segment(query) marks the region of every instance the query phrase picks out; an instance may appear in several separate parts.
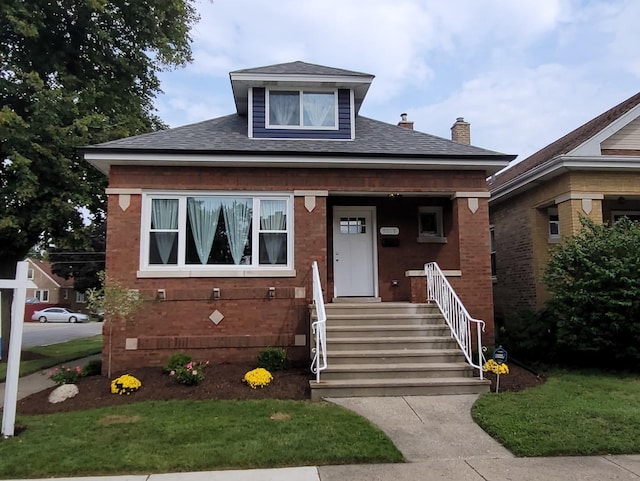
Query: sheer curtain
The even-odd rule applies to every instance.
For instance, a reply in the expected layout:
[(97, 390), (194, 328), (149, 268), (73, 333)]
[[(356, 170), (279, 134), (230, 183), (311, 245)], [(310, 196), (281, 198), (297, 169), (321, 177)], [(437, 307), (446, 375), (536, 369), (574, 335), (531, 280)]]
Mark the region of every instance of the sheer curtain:
[[(282, 200), (262, 200), (260, 203), (261, 208), (260, 229), (264, 231), (286, 231), (286, 201)], [(286, 244), (282, 242), (283, 238), (283, 233), (263, 233), (262, 236), (267, 254), (268, 259), (270, 264), (276, 264)]]
[[(178, 199), (152, 199), (152, 229), (157, 230), (177, 230), (178, 226)], [(177, 237), (177, 232), (154, 232), (157, 248), (163, 264), (167, 264), (173, 247)]]
[(252, 215), (252, 199), (231, 199), (222, 201), (222, 209), (231, 253), (235, 266), (241, 263), (244, 251), (247, 244), (248, 236), (251, 225)]
[(335, 126), (335, 110), (334, 95), (325, 93), (303, 93), (303, 100), (304, 125), (309, 126)]
[(195, 198), (189, 197), (187, 201), (188, 214), (192, 233), (197, 253), (201, 264), (207, 264), (217, 227), (222, 202), (221, 199), (211, 198)]
[(299, 103), (300, 101), (298, 92), (270, 92), (269, 97), (269, 120), (271, 125), (299, 125)]

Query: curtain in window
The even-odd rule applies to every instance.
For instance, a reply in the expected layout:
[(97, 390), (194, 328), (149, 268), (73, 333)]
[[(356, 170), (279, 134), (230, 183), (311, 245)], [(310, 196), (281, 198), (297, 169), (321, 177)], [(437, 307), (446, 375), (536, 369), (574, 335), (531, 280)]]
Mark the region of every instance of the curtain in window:
[[(177, 230), (178, 226), (178, 203), (177, 199), (152, 199), (152, 229), (157, 230)], [(163, 264), (167, 264), (174, 244), (177, 238), (177, 232), (155, 232), (156, 245)]]
[(217, 227), (222, 202), (221, 199), (211, 198), (198, 198), (188, 197), (187, 204), (188, 214), (195, 247), (201, 264), (207, 264)]
[(247, 244), (249, 231), (251, 226), (252, 216), (252, 199), (234, 199), (232, 200), (222, 200), (222, 209), (226, 228), (226, 232), (232, 257), (236, 266), (241, 263), (245, 248)]
[(299, 125), (299, 92), (270, 92), (269, 97), (269, 120), (271, 125)]
[(335, 116), (334, 112), (335, 106), (333, 94), (321, 93), (308, 93), (304, 92), (303, 98), (304, 126), (335, 126)]
[[(260, 203), (261, 207), (260, 228), (263, 231), (282, 231), (286, 230), (286, 208), (287, 204), (285, 200), (262, 200)], [(281, 234), (265, 234), (261, 237), (264, 241), (268, 259), (270, 264), (276, 264), (287, 243), (283, 244)]]

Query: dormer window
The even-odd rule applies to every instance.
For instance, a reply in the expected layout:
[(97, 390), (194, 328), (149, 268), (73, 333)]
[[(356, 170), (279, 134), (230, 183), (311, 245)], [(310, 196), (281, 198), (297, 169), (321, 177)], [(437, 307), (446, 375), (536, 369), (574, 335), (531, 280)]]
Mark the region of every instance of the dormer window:
[(338, 100), (337, 91), (293, 90), (267, 90), (267, 99), (268, 121), (267, 128), (338, 129)]

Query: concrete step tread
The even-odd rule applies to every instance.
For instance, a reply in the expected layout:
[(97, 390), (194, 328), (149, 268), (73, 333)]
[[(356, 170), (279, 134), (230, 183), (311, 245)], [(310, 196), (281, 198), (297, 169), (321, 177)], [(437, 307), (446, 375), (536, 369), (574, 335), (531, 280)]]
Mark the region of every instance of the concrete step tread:
[[(371, 313), (367, 312), (346, 314), (342, 313), (335, 313), (327, 312), (327, 319), (332, 320), (368, 319), (390, 319), (388, 320), (397, 319), (426, 319), (443, 318), (443, 316), (440, 312), (418, 313)], [(316, 317), (314, 314), (312, 317)]]
[[(436, 303), (419, 303), (403, 302), (397, 301), (399, 302), (353, 302), (325, 303), (325, 309), (354, 308), (358, 308), (372, 309), (389, 307), (400, 308), (437, 308)], [(309, 307), (313, 308), (314, 304), (310, 304)]]
[(381, 350), (352, 350), (336, 351), (328, 350), (327, 353), (328, 358), (335, 357), (382, 357), (405, 356), (421, 356), (454, 355), (458, 355), (462, 356), (464, 354), (458, 349), (407, 349)]
[(371, 379), (321, 380), (319, 384), (317, 381), (310, 381), (311, 388), (336, 387), (352, 388), (359, 387), (376, 387), (380, 388), (387, 387), (431, 386), (485, 385), (491, 382), (487, 379), (482, 380), (474, 377), (467, 378), (455, 377), (450, 378), (445, 377), (441, 378), (433, 378), (411, 379), (413, 378), (391, 379), (379, 378)]
[(364, 337), (350, 338), (346, 337), (328, 338), (327, 342), (340, 344), (355, 343), (363, 344), (380, 342), (391, 343), (400, 343), (405, 342), (409, 343), (414, 342), (444, 342), (455, 341), (455, 339), (449, 336), (386, 336), (384, 337)]
[(365, 332), (378, 331), (393, 330), (402, 331), (441, 330), (446, 327), (446, 325), (428, 324), (424, 325), (414, 324), (382, 324), (378, 325), (327, 325), (326, 328), (327, 332)]
[(359, 364), (355, 363), (338, 365), (329, 364), (325, 372), (356, 372), (395, 371), (426, 371), (449, 370), (473, 370), (471, 366), (463, 362), (451, 362), (449, 363), (391, 363), (369, 364)]

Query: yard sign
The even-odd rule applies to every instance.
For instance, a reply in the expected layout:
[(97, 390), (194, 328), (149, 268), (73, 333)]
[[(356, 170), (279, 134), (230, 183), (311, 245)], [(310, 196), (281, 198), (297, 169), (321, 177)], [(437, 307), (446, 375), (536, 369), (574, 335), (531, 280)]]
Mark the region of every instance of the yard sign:
[(5, 438), (14, 436), (20, 359), (22, 341), (26, 292), (27, 288), (36, 288), (34, 283), (28, 279), (28, 264), (25, 260), (17, 263), (16, 274), (16, 279), (0, 279), (0, 289), (13, 289), (14, 293), (11, 312), (11, 331), (7, 367), (2, 425), (2, 434)]

